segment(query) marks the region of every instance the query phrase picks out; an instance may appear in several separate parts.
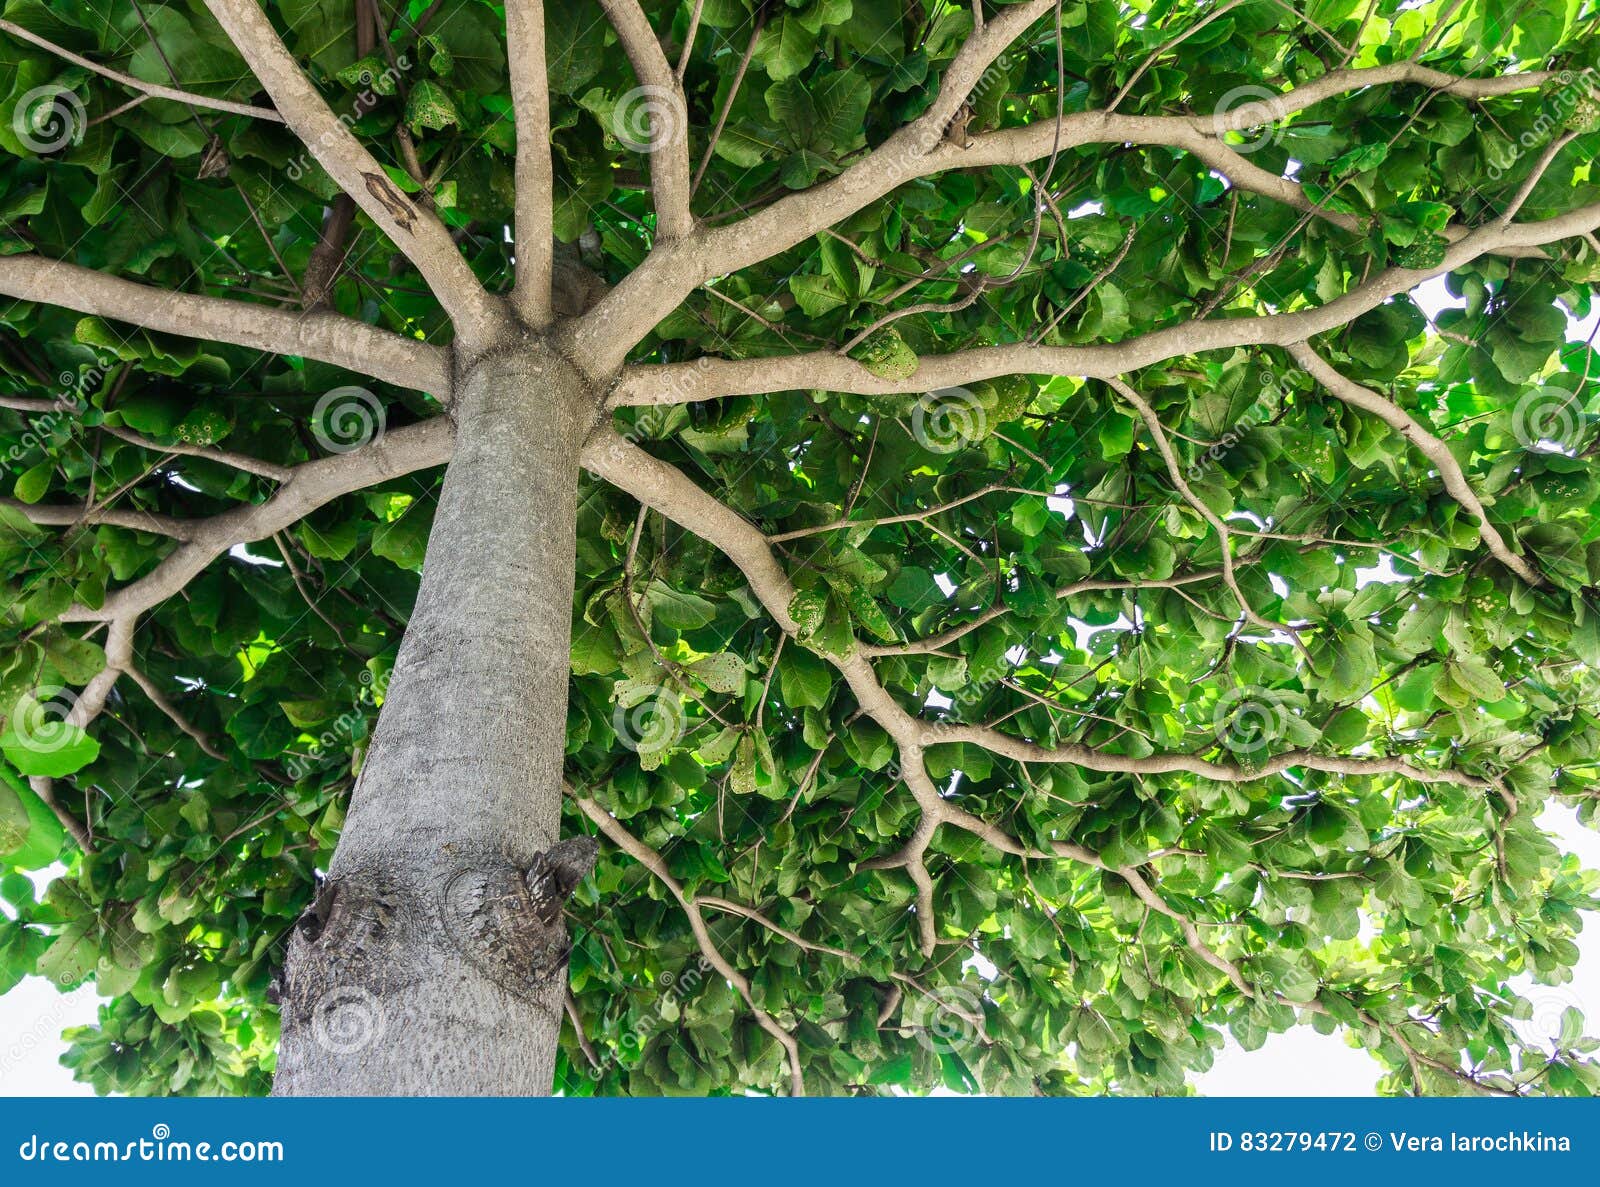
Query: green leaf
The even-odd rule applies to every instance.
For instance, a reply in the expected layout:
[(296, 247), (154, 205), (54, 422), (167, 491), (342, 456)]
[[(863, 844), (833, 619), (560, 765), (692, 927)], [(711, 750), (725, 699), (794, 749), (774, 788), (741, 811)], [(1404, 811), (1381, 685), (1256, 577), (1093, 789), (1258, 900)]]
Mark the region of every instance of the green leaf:
[(21, 502), (29, 504), (37, 503), (47, 491), (55, 472), (54, 462), (45, 461), (25, 471), (18, 477), (13, 485), (13, 494)]
[(65, 680), (75, 685), (85, 684), (106, 667), (106, 655), (98, 644), (72, 636), (62, 631), (51, 631), (44, 636), (43, 647), (45, 658)]
[(8, 785), (0, 784), (0, 853), (10, 853), (22, 848), (29, 836), (30, 820), (27, 809), (18, 793)]
[(786, 648), (779, 665), (779, 686), (785, 702), (793, 708), (824, 708), (832, 690), (833, 680), (830, 666), (822, 659), (805, 648)]
[(893, 327), (885, 327), (873, 332), (850, 352), (850, 356), (878, 378), (893, 382), (907, 379), (915, 373), (919, 364), (917, 356)]
[(727, 760), (734, 750), (742, 735), (742, 731), (731, 727), (726, 727), (696, 749), (696, 754), (701, 760), (710, 765), (717, 765)]
[(100, 743), (81, 728), (64, 720), (69, 703), (61, 698), (41, 702), (30, 694), (24, 694), (18, 701), (0, 738), (0, 750), (15, 769), (25, 776), (61, 777), (72, 774), (95, 761), (100, 752)]
[(425, 555), (431, 523), (426, 515), (416, 509), (395, 520), (381, 524), (372, 532), (371, 547), (373, 554), (388, 559), (401, 568), (416, 570), (420, 569)]
[(711, 691), (726, 694), (739, 694), (744, 690), (746, 675), (744, 661), (738, 656), (725, 651), (694, 661), (687, 666), (687, 670)]
[(333, 702), (325, 700), (288, 700), (279, 702), (279, 707), (291, 723), (302, 728), (314, 727), (333, 717), (337, 711), (337, 707)]
[(846, 304), (848, 299), (846, 294), (839, 290), (835, 283), (827, 277), (812, 274), (798, 273), (788, 278), (787, 284), (798, 305), (807, 316), (818, 317)]
[(737, 794), (746, 795), (756, 791), (756, 741), (749, 733), (742, 733), (738, 739), (734, 761), (729, 778), (729, 789)]
[(448, 92), (438, 84), (425, 79), (418, 81), (413, 87), (406, 103), (406, 122), (414, 132), (420, 133), (426, 130), (436, 130), (459, 125), (460, 117)]
[(95, 968), (98, 960), (99, 947), (88, 925), (74, 923), (56, 936), (37, 963), (38, 974), (52, 981), (61, 989), (66, 989), (86, 979)]
[(645, 590), (645, 596), (653, 612), (655, 620), (665, 626), (680, 630), (693, 630), (706, 625), (712, 621), (716, 613), (714, 604), (698, 595), (675, 589), (659, 581), (652, 581)]
[(756, 44), (755, 56), (773, 80), (788, 79), (797, 74), (812, 59), (816, 44), (813, 34), (806, 29), (801, 19), (794, 15), (782, 15), (768, 22)]

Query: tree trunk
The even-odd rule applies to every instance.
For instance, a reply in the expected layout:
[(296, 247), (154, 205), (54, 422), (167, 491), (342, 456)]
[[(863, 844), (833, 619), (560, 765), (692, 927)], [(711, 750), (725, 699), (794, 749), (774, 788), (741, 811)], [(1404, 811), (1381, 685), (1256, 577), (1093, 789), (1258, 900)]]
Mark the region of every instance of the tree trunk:
[(543, 350), (521, 349), (482, 356), (457, 380), (457, 441), (429, 541), (420, 590), (326, 883), (292, 934), (281, 991), (283, 1030), (274, 1094), (547, 1094), (551, 1088), (565, 982), (567, 942), (560, 905), (593, 861), (594, 845), (586, 837), (556, 844), (560, 818), (579, 452), (596, 407), (594, 394), (571, 364)]

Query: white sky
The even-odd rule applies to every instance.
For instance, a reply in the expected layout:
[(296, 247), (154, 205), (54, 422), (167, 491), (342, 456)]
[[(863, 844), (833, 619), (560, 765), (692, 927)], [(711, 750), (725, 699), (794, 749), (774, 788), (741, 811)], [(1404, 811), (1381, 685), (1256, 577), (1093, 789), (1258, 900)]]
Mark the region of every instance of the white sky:
[[(1200, 1093), (1211, 1096), (1372, 1096), (1383, 1067), (1363, 1050), (1349, 1046), (1342, 1034), (1321, 1036), (1308, 1025), (1271, 1037), (1261, 1049), (1247, 1053), (1230, 1040), (1211, 1070), (1194, 1081)], [(1577, 937), (1580, 959), (1573, 982), (1560, 987), (1540, 987), (1526, 977), (1513, 982), (1513, 987), (1535, 1004), (1535, 1018), (1546, 1024), (1545, 1039), (1556, 1029), (1562, 1007), (1576, 1004), (1585, 1014), (1585, 1034), (1593, 1034), (1600, 1019), (1600, 919), (1584, 916), (1591, 924)], [(1577, 855), (1585, 869), (1600, 869), (1600, 834), (1579, 824), (1572, 809), (1552, 804), (1540, 816), (1540, 822), (1555, 838), (1559, 849)], [(1535, 1040), (1535, 1034), (1523, 1030), (1524, 1039)]]
[[(1381, 1072), (1380, 1065), (1363, 1051), (1349, 1046), (1342, 1035), (1323, 1036), (1304, 1026), (1270, 1038), (1261, 1049), (1247, 1053), (1230, 1040), (1211, 1070), (1195, 1081), (1200, 1092), (1215, 1096), (1371, 1096)], [(62, 1029), (94, 1022), (98, 999), (90, 986), (61, 996), (46, 979), (31, 977), (0, 998), (0, 1096), (43, 1095), (91, 1095), (89, 1087), (75, 1083), (69, 1071), (57, 1062), (66, 1047), (60, 1036)], [(1573, 984), (1543, 989), (1526, 980), (1515, 987), (1536, 1002), (1536, 1018), (1557, 1019), (1564, 1004), (1577, 1005), (1586, 1016), (1586, 1033), (1595, 1033), (1600, 1016), (1600, 926), (1592, 926), (1578, 937), (1581, 958)], [(1564, 851), (1578, 854), (1585, 868), (1600, 869), (1600, 835), (1580, 825), (1570, 810), (1552, 805), (1540, 819)], [(1442, 308), (1461, 304), (1446, 291), (1442, 277), (1419, 286), (1412, 294), (1431, 319)], [(1568, 339), (1581, 342), (1594, 330), (1599, 310), (1582, 321), (1570, 320)]]

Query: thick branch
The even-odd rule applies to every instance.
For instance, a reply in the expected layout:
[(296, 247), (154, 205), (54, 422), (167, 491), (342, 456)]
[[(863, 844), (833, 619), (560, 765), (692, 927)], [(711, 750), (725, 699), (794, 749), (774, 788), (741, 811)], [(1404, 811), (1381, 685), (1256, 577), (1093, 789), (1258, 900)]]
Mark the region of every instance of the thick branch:
[(71, 527), (104, 524), (132, 530), (153, 533), (181, 540), (187, 539), (194, 527), (194, 521), (187, 521), (134, 508), (96, 508), (88, 511), (81, 505), (28, 504), (11, 498), (3, 498), (0, 504), (20, 513), (37, 525)]
[(733, 360), (703, 358), (684, 363), (626, 366), (611, 398), (614, 406), (687, 403), (734, 395), (816, 389), (863, 394), (915, 394), (1011, 374), (1065, 375), (1105, 379), (1176, 357), (1212, 350), (1261, 345), (1287, 346), (1348, 324), (1351, 320), (1428, 279), (1505, 248), (1536, 247), (1600, 228), (1600, 205), (1591, 205), (1551, 219), (1507, 225), (1489, 224), (1464, 235), (1447, 249), (1442, 263), (1426, 271), (1389, 267), (1338, 298), (1316, 307), (1295, 312), (1183, 322), (1113, 344), (1059, 347), (1017, 343), (922, 357), (917, 371), (907, 379), (885, 380), (849, 358), (828, 350), (776, 358)]
[(397, 189), (379, 164), (331, 110), (292, 57), (256, 0), (205, 0), (208, 7), (273, 100), (280, 114), (327, 172), (419, 270), (455, 324), (458, 337), (471, 348), (482, 346), (500, 327), (504, 319), (498, 304), (483, 288), (446, 229), (431, 210), (414, 203)]
[(687, 106), (683, 90), (638, 0), (599, 0), (602, 8), (616, 31), (641, 87), (623, 97), (624, 119), (642, 109), (649, 120), (650, 177), (656, 210), (658, 243), (682, 239), (693, 231), (694, 222), (690, 207), (690, 185)]
[[(919, 950), (931, 955), (937, 943), (932, 880), (923, 861), (929, 842), (941, 823), (967, 831), (1003, 853), (1029, 858), (1057, 857), (1081, 862), (1119, 876), (1148, 908), (1174, 922), (1185, 944), (1248, 999), (1262, 994), (1235, 960), (1230, 960), (1205, 940), (1195, 922), (1170, 904), (1138, 867), (1111, 865), (1098, 854), (1072, 841), (1054, 841), (1048, 853), (1037, 851), (943, 797), (928, 776), (923, 756), (926, 745), (941, 742), (969, 742), (1020, 760), (1076, 763), (1088, 769), (1143, 774), (1182, 772), (1233, 783), (1262, 779), (1296, 767), (1354, 776), (1396, 775), (1422, 783), (1443, 783), (1509, 795), (1502, 785), (1457, 771), (1424, 769), (1401, 759), (1328, 756), (1299, 751), (1275, 756), (1250, 770), (1185, 755), (1155, 755), (1139, 758), (1105, 754), (1077, 744), (1048, 750), (985, 728), (924, 723), (899, 705), (878, 681), (868, 661), (859, 654), (843, 659), (831, 657), (862, 709), (891, 736), (900, 754), (904, 778), (918, 804), (921, 815), (911, 840), (896, 853), (861, 863), (860, 869), (907, 868), (916, 887)], [(719, 548), (742, 570), (753, 592), (786, 632), (797, 629), (787, 609), (795, 591), (760, 531), (671, 466), (648, 455), (607, 429), (593, 436), (583, 456), (585, 467)], [(1482, 1090), (1501, 1091), (1438, 1060), (1423, 1061)], [(1324, 1013), (1320, 1003), (1294, 1002), (1275, 994), (1279, 1001)], [(1391, 1035), (1414, 1061), (1420, 1056), (1393, 1031)]]
[[(131, 661), (133, 619), (118, 619), (109, 621), (104, 649), (107, 665), (92, 677), (77, 696), (65, 719), (67, 724), (83, 730), (99, 716), (113, 687)], [(92, 823), (87, 796), (85, 795), (85, 822), (80, 823), (55, 797), (56, 780), (47, 776), (32, 776), (29, 781), (30, 787), (49, 808), (86, 854), (93, 852)]]
[(329, 312), (294, 313), (264, 306), (154, 288), (74, 265), (33, 255), (0, 257), (0, 294), (124, 322), (160, 332), (319, 360), (447, 399), (450, 391), (448, 359), (441, 349)]
[(511, 297), (522, 319), (539, 328), (549, 323), (552, 313), (553, 245), (553, 170), (550, 135), (550, 104), (547, 81), (544, 0), (507, 0), (506, 9), (510, 79), (516, 128), (515, 213), (516, 284)]
[[(901, 755), (903, 776), (922, 814), (912, 841), (893, 856), (868, 864), (877, 867), (906, 867), (916, 887), (919, 949), (929, 955), (937, 944), (932, 882), (923, 859), (934, 830), (943, 822), (970, 832), (1007, 853), (1026, 854), (1027, 850), (1000, 830), (945, 800), (928, 775), (922, 756), (927, 745), (944, 742), (968, 742), (1021, 761), (1075, 763), (1091, 770), (1152, 774), (1186, 772), (1227, 782), (1250, 782), (1297, 767), (1350, 775), (1398, 774), (1422, 783), (1446, 783), (1482, 790), (1493, 789), (1489, 782), (1461, 772), (1421, 768), (1399, 759), (1328, 756), (1298, 751), (1272, 757), (1257, 767), (1246, 768), (1183, 754), (1159, 754), (1138, 758), (1104, 753), (1075, 743), (1049, 750), (987, 727), (929, 723), (904, 709), (879, 681), (868, 659), (858, 650), (848, 657), (829, 656), (861, 708), (889, 734)], [(798, 628), (788, 610), (796, 591), (760, 530), (699, 487), (682, 472), (629, 443), (608, 428), (592, 436), (582, 458), (586, 468), (720, 549), (741, 571), (763, 607), (788, 634)], [(1195, 950), (1239, 985), (1242, 977), (1202, 944)], [(1073, 852), (1056, 854), (1101, 864), (1090, 852), (1073, 845)], [(1137, 871), (1115, 870), (1140, 895)], [(1189, 924), (1184, 933), (1191, 946), (1200, 939)]]
[[(1249, 768), (1181, 753), (1161, 753), (1138, 757), (1110, 754), (1074, 742), (1049, 749), (988, 727), (923, 721), (902, 707), (879, 682), (868, 660), (857, 650), (852, 656), (828, 658), (844, 677), (859, 705), (906, 748), (945, 742), (967, 742), (1020, 761), (1075, 764), (1090, 770), (1148, 775), (1184, 772), (1224, 782), (1249, 782), (1298, 768), (1355, 776), (1399, 775), (1421, 783), (1444, 783), (1481, 790), (1496, 790), (1490, 781), (1455, 770), (1422, 768), (1402, 759), (1325, 755), (1299, 750), (1272, 756)], [(633, 445), (608, 428), (597, 431), (583, 453), (583, 465), (592, 472), (717, 547), (740, 569), (757, 598), (782, 629), (793, 635), (798, 627), (788, 610), (796, 591), (761, 531), (704, 490), (676, 468)]]
[[(934, 101), (922, 115), (840, 176), (785, 199), (739, 222), (659, 246), (577, 329), (574, 346), (595, 356), (604, 371), (619, 365), (634, 342), (676, 307), (687, 294), (712, 277), (741, 269), (781, 252), (882, 196), (899, 184), (943, 167), (928, 167), (953, 117), (993, 62), (1038, 18), (1053, 7), (1054, 0), (1028, 0), (1012, 5), (974, 32), (946, 71)], [(616, 330), (619, 324), (640, 329), (631, 343)], [(624, 0), (607, 0), (608, 8)]]
[[(996, 60), (1037, 20), (1053, 8), (1054, 0), (1030, 0), (1007, 7), (971, 34), (943, 76), (937, 96), (925, 112), (839, 176), (781, 200), (736, 223), (711, 231), (705, 237), (717, 273), (732, 271), (766, 259), (822, 231), (908, 181), (972, 162), (963, 159), (969, 152), (944, 137), (953, 118)], [(1057, 122), (1051, 118), (1028, 127), (1041, 138), (1031, 155), (1014, 159), (1011, 164), (1046, 158), (1055, 146)], [(1083, 122), (1084, 116), (1069, 116), (1061, 125), (1060, 149), (1088, 142), (1087, 129), (1074, 140), (1073, 121)]]
[(1240, 783), (1264, 779), (1295, 768), (1352, 776), (1397, 775), (1422, 784), (1447, 784), (1487, 791), (1495, 789), (1489, 781), (1457, 770), (1423, 768), (1403, 759), (1325, 755), (1303, 750), (1290, 751), (1264, 758), (1259, 764), (1246, 767), (1209, 760), (1190, 754), (1162, 753), (1139, 757), (1106, 753), (1081, 744), (1067, 743), (1051, 749), (985, 726), (925, 722), (926, 742), (968, 742), (1006, 757), (1027, 762), (1071, 764), (1095, 771), (1147, 775), (1186, 773), (1222, 782)]
[[(1211, 137), (1280, 120), (1336, 95), (1373, 86), (1411, 82), (1467, 99), (1481, 99), (1538, 87), (1550, 76), (1543, 72), (1484, 79), (1459, 78), (1410, 62), (1333, 72), (1273, 98), (1212, 115), (1130, 116), (1092, 111), (982, 135), (963, 146), (943, 138), (951, 116), (994, 59), (1050, 5), (1047, 1), (1013, 5), (972, 36), (946, 75), (937, 99), (927, 112), (838, 176), (776, 202), (743, 220), (699, 234), (672, 252), (658, 253), (619, 286), (580, 333), (580, 339), (612, 362), (621, 362), (625, 348), (614, 345), (617, 321), (653, 327), (689, 292), (710, 277), (744, 268), (792, 247), (881, 198), (908, 181), (950, 169), (1024, 164), (1093, 143), (1198, 145), (1193, 136)], [(1508, 240), (1474, 253), (1526, 247), (1530, 244)], [(1267, 175), (1246, 170), (1249, 180), (1264, 186)]]
[(447, 417), (440, 417), (414, 425), (391, 430), (360, 449), (297, 465), (270, 499), (189, 524), (186, 540), (146, 576), (109, 594), (100, 608), (73, 605), (62, 617), (62, 621), (99, 621), (130, 617), (151, 608), (177, 592), (217, 557), (237, 544), (260, 540), (295, 523), (311, 511), (344, 494), (421, 469), (447, 463), (453, 447), (453, 429)]
[(8, 395), (0, 395), (0, 408), (32, 414), (46, 414), (59, 411), (62, 407), (57, 401), (49, 398)]
[[(1194, 127), (1164, 125), (1150, 132), (1145, 144), (1167, 144), (1184, 150), (1227, 179), (1235, 189), (1269, 198), (1354, 234), (1364, 234), (1371, 226), (1370, 220), (1320, 205), (1309, 197), (1300, 183), (1266, 170), (1218, 138), (1206, 135)], [(1548, 258), (1538, 247), (1506, 246), (1489, 253), (1515, 258)], [(1472, 230), (1453, 223), (1441, 233), (1453, 243)]]
[[(1097, 110), (1067, 116), (1062, 134), (1062, 149), (1090, 143), (1171, 144), (1188, 147), (1182, 138), (1185, 129), (1211, 137), (1276, 123), (1336, 96), (1377, 86), (1413, 83), (1462, 99), (1479, 100), (1538, 88), (1553, 75), (1549, 72), (1531, 72), (1486, 78), (1463, 78), (1407, 61), (1363, 68), (1336, 70), (1273, 97), (1247, 103), (1226, 111), (1200, 115), (1116, 115)], [(1054, 123), (1043, 121), (975, 137), (969, 147), (943, 146), (935, 169), (919, 170), (918, 176), (944, 168), (1026, 163), (1047, 156), (1054, 141)]]

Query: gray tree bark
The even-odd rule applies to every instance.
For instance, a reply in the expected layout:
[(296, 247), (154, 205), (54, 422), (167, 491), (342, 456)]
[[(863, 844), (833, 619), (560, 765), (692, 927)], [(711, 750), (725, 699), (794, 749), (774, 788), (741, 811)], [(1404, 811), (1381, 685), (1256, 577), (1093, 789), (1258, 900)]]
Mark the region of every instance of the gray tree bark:
[(291, 938), (280, 994), (283, 1027), (274, 1095), (381, 1094), (543, 1095), (551, 1090), (569, 949), (560, 906), (595, 857), (590, 838), (558, 842), (575, 551), (576, 490), (581, 443), (598, 400), (579, 372), (557, 355), (532, 347), (480, 355), (456, 381), (457, 444), (432, 527), (420, 590), (327, 880)]

